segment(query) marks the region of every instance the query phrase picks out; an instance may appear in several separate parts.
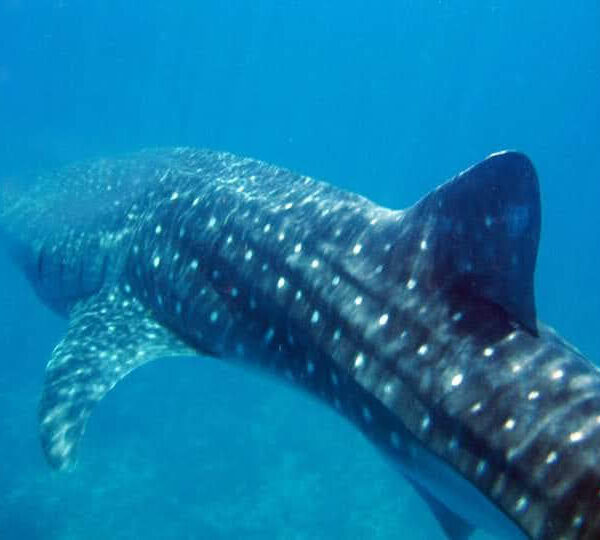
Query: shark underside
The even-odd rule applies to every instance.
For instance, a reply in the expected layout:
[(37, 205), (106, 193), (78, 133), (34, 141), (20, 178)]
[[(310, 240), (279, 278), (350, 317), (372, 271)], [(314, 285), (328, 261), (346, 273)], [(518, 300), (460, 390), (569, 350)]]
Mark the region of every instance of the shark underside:
[(545, 539), (600, 539), (600, 375), (592, 363), (536, 319), (533, 281), (540, 231), (540, 202), (537, 175), (528, 158), (517, 152), (499, 152), (449, 180), (406, 211), (385, 209), (362, 197), (266, 163), (221, 152), (178, 148), (144, 151), (122, 157), (76, 164), (44, 177), (24, 196), (2, 202), (0, 224), (6, 245), (42, 300), (69, 321), (68, 329), (47, 364), (39, 414), (42, 447), (51, 466), (60, 469), (73, 467), (78, 446), (93, 408), (125, 375), (151, 360), (176, 355), (202, 354), (256, 367), (305, 389), (349, 419), (395, 464), (426, 501), (451, 540), (467, 538), (477, 526), (503, 537)]

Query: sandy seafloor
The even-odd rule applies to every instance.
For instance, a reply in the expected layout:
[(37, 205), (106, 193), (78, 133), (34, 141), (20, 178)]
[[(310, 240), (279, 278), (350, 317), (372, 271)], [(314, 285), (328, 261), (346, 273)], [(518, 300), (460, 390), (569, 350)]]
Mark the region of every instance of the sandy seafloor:
[[(359, 2), (270, 0), (233, 2), (65, 0), (0, 0), (0, 186), (19, 190), (23, 178), (74, 160), (158, 146), (187, 145), (227, 150), (277, 163), (362, 193), (384, 205), (403, 208), (451, 175), (496, 150), (515, 147), (531, 155), (540, 175), (543, 201), (543, 231), (536, 279), (538, 312), (594, 361), (600, 361), (600, 295), (598, 291), (600, 171), (600, 3), (586, 0), (569, 5), (556, 1), (403, 1)], [(206, 358), (165, 360), (142, 368), (118, 386), (98, 407), (89, 424), (75, 472), (53, 473), (43, 460), (38, 442), (36, 413), (45, 362), (66, 326), (35, 299), (23, 277), (2, 257), (0, 269), (0, 540), (145, 539), (443, 539), (443, 534), (425, 506), (397, 473), (350, 425), (313, 400), (271, 380)]]

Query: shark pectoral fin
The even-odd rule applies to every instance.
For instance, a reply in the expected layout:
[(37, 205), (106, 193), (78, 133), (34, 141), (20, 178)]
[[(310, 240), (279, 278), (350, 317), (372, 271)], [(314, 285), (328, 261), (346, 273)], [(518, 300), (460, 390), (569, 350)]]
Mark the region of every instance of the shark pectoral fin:
[(63, 469), (73, 465), (78, 444), (93, 408), (119, 381), (136, 368), (159, 357), (197, 354), (154, 320), (149, 312), (134, 298), (119, 287), (114, 287), (78, 303), (72, 310), (67, 334), (54, 350), (47, 366), (44, 386), (39, 410), (40, 430), (42, 446), (48, 460), (53, 467)]
[[(525, 155), (513, 151), (494, 154), (436, 189), (408, 211), (406, 219), (421, 224), (413, 240), (413, 251), (418, 253), (420, 242), (424, 266), (431, 268), (430, 277), (433, 286), (449, 286), (497, 304), (513, 319), (537, 336), (537, 322), (534, 295), (534, 273), (540, 233), (541, 212), (538, 180), (533, 165)], [(427, 237), (424, 245), (421, 234), (425, 227)]]
[(417, 483), (409, 479), (409, 481), (414, 488), (425, 501), (436, 518), (447, 536), (451, 540), (467, 540), (475, 530), (474, 527), (457, 514), (452, 511)]

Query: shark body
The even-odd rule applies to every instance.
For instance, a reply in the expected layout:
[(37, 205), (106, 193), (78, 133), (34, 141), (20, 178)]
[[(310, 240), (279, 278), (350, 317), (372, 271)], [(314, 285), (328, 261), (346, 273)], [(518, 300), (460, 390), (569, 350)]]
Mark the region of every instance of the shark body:
[(75, 165), (50, 176), (23, 197), (3, 205), (1, 225), (12, 252), (44, 303), (70, 320), (68, 330), (49, 360), (40, 408), (40, 430), (43, 449), (53, 468), (72, 467), (78, 444), (94, 405), (128, 373), (149, 361), (171, 355), (202, 354), (256, 366), (307, 390), (348, 418), (394, 462), (426, 500), (451, 539), (467, 538), (477, 526), (507, 538), (588, 539), (600, 537), (600, 376), (593, 365), (536, 319), (532, 282), (540, 230), (539, 190), (535, 169), (524, 155), (513, 152), (497, 153), (445, 183), (407, 210), (387, 210), (359, 196), (263, 162), (223, 153), (183, 148), (141, 152), (130, 156)]

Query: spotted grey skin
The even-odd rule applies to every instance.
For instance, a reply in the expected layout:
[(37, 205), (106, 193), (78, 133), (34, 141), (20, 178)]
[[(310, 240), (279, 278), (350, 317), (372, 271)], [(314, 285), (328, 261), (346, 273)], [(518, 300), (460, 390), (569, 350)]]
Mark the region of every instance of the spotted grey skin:
[(21, 199), (4, 203), (1, 219), (4, 238), (39, 295), (52, 308), (69, 319), (69, 329), (48, 363), (40, 410), (41, 440), (49, 462), (58, 469), (71, 466), (87, 420), (95, 404), (131, 370), (157, 357), (199, 353), (256, 366), (307, 390), (348, 418), (399, 467), (429, 504), (450, 538), (465, 538), (480, 524), (499, 534), (540, 539), (600, 538), (600, 379), (596, 368), (536, 319), (532, 279), (541, 225), (537, 174), (526, 157), (513, 151), (494, 155), (439, 187), (411, 208), (400, 212), (383, 208), (359, 196), (263, 162), (210, 151), (168, 149), (72, 166), (46, 178)]

